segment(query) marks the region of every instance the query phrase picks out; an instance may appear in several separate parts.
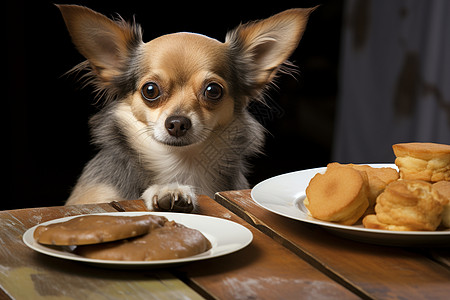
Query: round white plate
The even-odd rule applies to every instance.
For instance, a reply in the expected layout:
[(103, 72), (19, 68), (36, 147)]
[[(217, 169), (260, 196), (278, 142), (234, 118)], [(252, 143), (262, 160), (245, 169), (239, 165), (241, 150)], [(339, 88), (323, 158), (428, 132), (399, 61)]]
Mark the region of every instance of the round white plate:
[[(360, 241), (385, 245), (406, 246), (446, 246), (450, 245), (450, 229), (434, 231), (392, 231), (364, 228), (362, 224), (358, 224), (350, 226), (323, 221), (311, 217), (303, 203), (306, 196), (305, 191), (310, 181), (315, 174), (325, 172), (326, 167), (322, 167), (294, 172), (276, 176), (261, 182), (254, 187), (251, 192), (252, 199), (262, 207), (279, 215), (301, 221), (318, 225), (334, 233), (344, 237)], [(394, 164), (368, 164), (373, 167), (387, 167), (398, 169)]]
[(212, 244), (212, 248), (206, 252), (193, 256), (179, 259), (148, 261), (126, 261), (104, 260), (86, 258), (75, 254), (71, 252), (75, 246), (69, 247), (55, 247), (39, 244), (33, 237), (34, 231), (38, 226), (67, 221), (67, 220), (80, 216), (73, 216), (56, 219), (37, 225), (29, 229), (24, 233), (23, 238), (24, 243), (33, 250), (47, 255), (64, 259), (100, 265), (108, 267), (121, 268), (135, 268), (146, 267), (144, 268), (171, 266), (178, 264), (208, 259), (221, 256), (232, 253), (241, 249), (250, 244), (253, 238), (251, 231), (241, 225), (231, 221), (219, 218), (193, 214), (173, 213), (151, 212), (115, 212), (113, 213), (103, 213), (94, 215), (127, 216), (136, 216), (148, 214), (162, 216), (191, 228), (199, 230)]

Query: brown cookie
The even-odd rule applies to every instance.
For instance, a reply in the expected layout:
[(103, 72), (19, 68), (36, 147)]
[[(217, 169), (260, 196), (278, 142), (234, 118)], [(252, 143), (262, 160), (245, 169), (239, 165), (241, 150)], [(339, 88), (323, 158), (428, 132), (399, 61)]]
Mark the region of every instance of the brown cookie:
[(143, 261), (162, 260), (182, 258), (191, 256), (205, 252), (211, 248), (211, 243), (199, 230), (188, 228), (172, 221), (167, 223), (162, 227), (157, 228), (145, 235), (130, 239), (108, 243), (93, 245), (80, 246), (76, 248), (75, 253), (82, 256), (93, 259), (110, 260), (135, 261)]
[(152, 229), (160, 227), (168, 220), (164, 217), (150, 215), (134, 216), (119, 216), (97, 215), (90, 215), (77, 217), (65, 222), (55, 223), (44, 226), (38, 226), (34, 232), (34, 238), (41, 244), (65, 246), (70, 245), (81, 245), (94, 244), (119, 240), (134, 237), (148, 233)]

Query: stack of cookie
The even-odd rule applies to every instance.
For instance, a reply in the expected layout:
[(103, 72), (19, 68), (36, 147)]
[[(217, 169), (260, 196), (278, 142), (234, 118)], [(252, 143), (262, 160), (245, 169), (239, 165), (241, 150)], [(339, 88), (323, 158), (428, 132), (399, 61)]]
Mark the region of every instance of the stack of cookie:
[(91, 259), (137, 261), (161, 260), (182, 258), (192, 256), (207, 251), (212, 247), (210, 241), (198, 230), (189, 228), (161, 216), (152, 215), (130, 216), (87, 215), (73, 218), (68, 221), (38, 226), (34, 232), (34, 239), (40, 244), (56, 246), (76, 246), (74, 253)]
[(304, 203), (313, 217), (322, 220), (334, 222), (346, 225), (351, 225), (355, 223), (368, 211), (372, 211), (377, 197), (391, 181), (397, 180), (399, 175), (395, 169), (389, 168), (373, 168), (367, 165), (356, 165), (352, 164), (344, 165), (337, 163), (329, 163), (325, 174), (316, 174), (311, 180), (306, 190), (306, 198)]
[(391, 230), (436, 230), (441, 223), (445, 227), (450, 227), (449, 201), (450, 197), (450, 145), (430, 143), (403, 143), (393, 145), (393, 150), (396, 157), (395, 164), (398, 166), (401, 180), (396, 181), (388, 185), (385, 190), (377, 199), (375, 209), (376, 214), (368, 215), (363, 219), (364, 227)]
[(362, 216), (364, 226), (368, 228), (391, 230), (436, 230), (440, 224), (445, 227), (450, 227), (450, 145), (446, 145), (431, 143), (405, 143), (393, 145), (393, 149), (396, 156), (395, 162), (400, 171), (390, 168), (375, 168), (365, 165), (331, 163), (324, 174), (316, 174), (311, 180), (306, 190), (306, 198), (304, 203), (312, 216), (318, 219), (348, 225), (355, 224)]

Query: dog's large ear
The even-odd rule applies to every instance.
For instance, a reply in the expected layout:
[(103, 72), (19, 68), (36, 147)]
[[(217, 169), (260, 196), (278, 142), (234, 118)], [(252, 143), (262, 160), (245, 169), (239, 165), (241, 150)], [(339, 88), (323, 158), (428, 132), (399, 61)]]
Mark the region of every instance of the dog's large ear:
[(81, 54), (87, 59), (94, 74), (106, 85), (115, 77), (120, 75), (123, 71), (132, 50), (142, 43), (142, 32), (139, 26), (135, 24), (130, 24), (121, 19), (114, 21), (88, 8), (75, 5), (57, 5), (61, 12), (73, 42)]
[(234, 30), (227, 33), (226, 41), (229, 45), (231, 53), (234, 59), (234, 64), (241, 76), (245, 76), (246, 88), (255, 89), (261, 88), (271, 81), (276, 74), (280, 67), (290, 56), (296, 48), (304, 32), (310, 14), (317, 7), (304, 9), (290, 9), (263, 20), (249, 23), (239, 26)]

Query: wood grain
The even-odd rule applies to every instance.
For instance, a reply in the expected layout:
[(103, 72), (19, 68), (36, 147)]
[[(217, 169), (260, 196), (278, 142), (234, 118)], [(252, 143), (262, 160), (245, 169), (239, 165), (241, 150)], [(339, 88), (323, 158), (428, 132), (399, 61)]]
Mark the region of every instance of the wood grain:
[(450, 292), (450, 270), (447, 265), (429, 254), (432, 253), (439, 258), (449, 258), (446, 249), (406, 249), (366, 244), (344, 239), (330, 234), (319, 227), (282, 217), (267, 211), (253, 202), (248, 191), (220, 192), (215, 201), (205, 196), (199, 196), (199, 207), (196, 213), (227, 219), (241, 224), (252, 231), (254, 238), (249, 246), (233, 254), (163, 270), (121, 270), (105, 269), (85, 264), (50, 257), (34, 252), (23, 244), (22, 235), (28, 228), (51, 219), (80, 214), (122, 211), (147, 211), (143, 200), (127, 201), (101, 204), (16, 210), (0, 212), (0, 298), (33, 299), (127, 298), (140, 299), (267, 299), (353, 299), (357, 298), (378, 299), (447, 299)]
[(11, 298), (20, 299), (115, 299), (119, 298), (148, 299), (203, 299), (196, 292), (170, 273), (165, 271), (111, 270), (46, 256), (35, 252), (24, 245), (22, 238), (23, 233), (29, 228), (37, 224), (53, 219), (73, 215), (118, 211), (108, 204), (89, 205), (45, 208), (28, 209), (0, 212), (0, 286)]
[(314, 268), (281, 245), (273, 242), (271, 238), (260, 232), (238, 217), (208, 197), (200, 197), (198, 213), (230, 220), (241, 224), (251, 230), (253, 234), (253, 241), (249, 246), (233, 254), (185, 266), (177, 270), (178, 274), (214, 297), (221, 299), (346, 299), (358, 298), (356, 296)]
[(279, 243), (309, 262), (324, 273), (350, 289), (362, 297), (381, 299), (447, 299), (450, 294), (450, 269), (444, 265), (437, 263), (421, 253), (401, 248), (380, 246), (356, 242), (335, 236), (325, 231), (318, 226), (289, 219), (270, 212), (259, 206), (251, 199), (250, 190), (242, 191), (222, 192), (216, 195), (216, 200)]
[[(253, 241), (249, 246), (235, 253), (218, 258), (187, 264), (172, 271), (185, 281), (193, 288), (206, 298), (231, 299), (354, 299), (358, 297), (315, 269), (309, 264), (278, 243), (274, 243), (272, 239), (257, 230), (234, 214), (206, 196), (200, 196), (198, 200), (198, 209), (195, 213), (227, 219), (241, 224), (253, 232)], [(145, 210), (145, 205), (128, 201), (120, 204), (126, 211)]]

